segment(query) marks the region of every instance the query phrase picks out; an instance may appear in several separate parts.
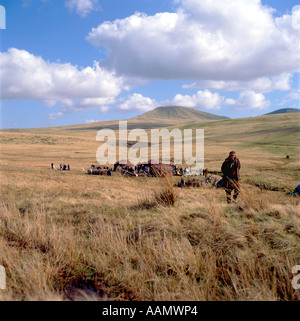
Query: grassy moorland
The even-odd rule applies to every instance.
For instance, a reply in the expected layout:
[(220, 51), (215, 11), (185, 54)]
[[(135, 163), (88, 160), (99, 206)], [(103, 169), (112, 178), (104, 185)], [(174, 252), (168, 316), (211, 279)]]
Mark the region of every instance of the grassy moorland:
[[(300, 300), (300, 294), (292, 288), (292, 267), (300, 264), (300, 199), (285, 194), (299, 184), (299, 115), (285, 114), (242, 119), (210, 121), (181, 127), (205, 128), (205, 166), (212, 171), (219, 171), (222, 162), (230, 150), (236, 150), (241, 162), (242, 190), (236, 204), (226, 204), (225, 192), (204, 184), (196, 188), (177, 188), (173, 186), (179, 179), (132, 178), (115, 175), (111, 177), (86, 175), (84, 170), (94, 163), (99, 142), (95, 141), (97, 130), (90, 127), (55, 128), (1, 131), (1, 145), (0, 262), (7, 270), (7, 290), (0, 290), (0, 300)], [(51, 161), (57, 166), (63, 162), (71, 166), (71, 171), (57, 171), (49, 169)]]

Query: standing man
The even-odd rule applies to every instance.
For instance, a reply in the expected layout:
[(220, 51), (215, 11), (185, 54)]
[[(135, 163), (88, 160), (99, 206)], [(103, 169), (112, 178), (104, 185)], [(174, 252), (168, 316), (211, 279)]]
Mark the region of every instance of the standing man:
[(221, 170), (223, 174), (223, 178), (226, 195), (228, 205), (232, 201), (231, 197), (232, 191), (234, 191), (233, 198), (234, 201), (236, 201), (238, 195), (240, 190), (239, 182), (240, 176), (239, 172), (241, 167), (239, 159), (236, 157), (236, 153), (232, 150), (229, 154), (228, 158), (226, 158), (222, 165)]

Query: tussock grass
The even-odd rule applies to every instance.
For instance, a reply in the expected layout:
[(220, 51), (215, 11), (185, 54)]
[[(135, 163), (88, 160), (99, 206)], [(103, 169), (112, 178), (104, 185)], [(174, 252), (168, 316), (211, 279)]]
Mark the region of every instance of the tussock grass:
[(143, 209), (149, 209), (147, 210), (153, 209), (159, 206), (165, 206), (167, 207), (174, 206), (176, 201), (177, 195), (173, 182), (173, 178), (166, 176), (157, 177), (153, 178), (151, 184), (145, 192), (139, 197), (139, 201), (134, 205), (130, 207), (134, 210)]
[[(0, 291), (0, 300), (255, 300), (300, 300), (300, 293), (292, 288), (292, 267), (300, 264), (300, 203), (299, 198), (284, 194), (299, 185), (298, 135), (284, 136), (284, 144), (271, 137), (273, 130), (280, 126), (291, 128), (300, 120), (293, 115), (275, 116), (245, 119), (207, 122), (191, 126), (205, 129), (205, 166), (212, 171), (219, 171), (222, 162), (230, 150), (236, 150), (241, 161), (241, 191), (236, 204), (227, 204), (224, 191), (203, 185), (196, 188), (174, 188), (175, 181), (165, 179), (112, 177), (86, 175), (81, 169), (95, 163), (95, 153), (99, 145), (95, 139), (96, 129), (85, 130), (62, 128), (9, 131), (2, 132), (0, 203), (0, 262), (7, 270), (7, 289)], [(56, 165), (69, 162), (72, 170), (68, 172), (50, 170), (51, 161)]]
[[(291, 268), (300, 261), (299, 200), (284, 195), (278, 198), (274, 193), (244, 186), (236, 204), (226, 205), (224, 191), (206, 188), (172, 190), (173, 196), (169, 197), (168, 190), (174, 184), (164, 179), (127, 179), (134, 189), (143, 191), (138, 195), (118, 188), (110, 178), (98, 177), (99, 186), (88, 194), (77, 184), (84, 179), (77, 175), (76, 180), (55, 197), (53, 193), (56, 185), (48, 186), (46, 175), (43, 182), (30, 183), (31, 189), (21, 201), (18, 191), (26, 182), (13, 177), (5, 181), (2, 191), (4, 196), (0, 206), (0, 241), (1, 245), (0, 262), (7, 269), (7, 290), (0, 293), (2, 300), (298, 300), (300, 295), (291, 287)], [(141, 200), (147, 195), (155, 206), (151, 208), (140, 206)], [(155, 192), (161, 195), (162, 190), (166, 198), (157, 198)], [(68, 178), (63, 178), (59, 185), (67, 184)], [(107, 190), (119, 197), (113, 200)], [(122, 205), (125, 196), (130, 207)], [(65, 205), (70, 198), (73, 204)]]

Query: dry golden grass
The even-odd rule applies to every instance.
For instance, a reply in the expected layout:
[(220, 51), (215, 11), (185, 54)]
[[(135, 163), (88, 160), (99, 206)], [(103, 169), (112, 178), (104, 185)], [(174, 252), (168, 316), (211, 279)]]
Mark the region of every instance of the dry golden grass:
[[(209, 170), (220, 170), (221, 164), (230, 149), (236, 149), (242, 164), (242, 189), (236, 204), (226, 204), (225, 191), (202, 185), (198, 188), (178, 188), (173, 186), (179, 178), (166, 179), (95, 176), (86, 175), (82, 168), (86, 169), (95, 162), (95, 155), (98, 145), (95, 141), (95, 132), (47, 130), (3, 132), (1, 150), (0, 262), (7, 270), (7, 290), (0, 290), (0, 300), (300, 300), (300, 294), (292, 288), (292, 267), (300, 264), (300, 199), (284, 194), (299, 184), (299, 163), (295, 149), (291, 152), (289, 161), (285, 157), (285, 149), (281, 152), (265, 150), (257, 146), (246, 149), (241, 141), (231, 145), (229, 141), (220, 143), (216, 139), (205, 145), (205, 160)], [(61, 172), (49, 169), (51, 161), (57, 165), (62, 162), (70, 163), (72, 171)], [(215, 132), (211, 126), (207, 131)]]
[[(88, 176), (81, 173), (62, 173), (45, 169), (45, 174), (39, 174), (37, 178), (33, 172), (25, 178), (13, 172), (3, 179), (1, 186), (2, 192), (0, 227), (1, 252), (0, 263), (7, 268), (7, 291), (1, 291), (1, 300), (146, 300), (297, 300), (297, 294), (291, 285), (291, 268), (300, 261), (299, 200), (276, 192), (262, 191), (250, 186), (245, 186), (236, 205), (226, 205), (224, 191), (205, 187), (174, 190), (176, 201), (172, 206), (158, 200), (155, 193), (166, 191), (169, 185), (165, 186), (158, 179)], [(147, 198), (151, 200), (146, 207), (140, 206)]]

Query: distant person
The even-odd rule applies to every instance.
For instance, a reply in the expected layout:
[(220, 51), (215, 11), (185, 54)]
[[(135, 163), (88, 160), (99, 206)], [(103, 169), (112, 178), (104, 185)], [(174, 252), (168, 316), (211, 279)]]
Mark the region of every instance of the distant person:
[(240, 178), (240, 176), (239, 172), (241, 167), (239, 159), (236, 157), (236, 153), (232, 150), (229, 154), (228, 158), (226, 158), (222, 165), (221, 170), (223, 174), (224, 187), (225, 189), (228, 204), (232, 202), (231, 196), (232, 192), (234, 190), (233, 199), (235, 202), (237, 198), (240, 190), (239, 182)]
[(294, 190), (293, 192), (285, 193), (288, 195), (289, 194), (295, 196), (300, 196), (300, 183)]
[(218, 186), (219, 178), (215, 178), (213, 184), (211, 184), (215, 187), (217, 187)]
[(294, 190), (293, 192), (295, 196), (300, 196), (300, 183)]
[(67, 170), (70, 170), (70, 165), (68, 163), (67, 168)]
[(185, 187), (185, 182), (183, 178), (181, 180), (181, 187)]
[(62, 164), (60, 164), (60, 170), (62, 170)]
[(54, 164), (52, 162), (51, 164), (51, 169), (55, 168), (54, 167)]

